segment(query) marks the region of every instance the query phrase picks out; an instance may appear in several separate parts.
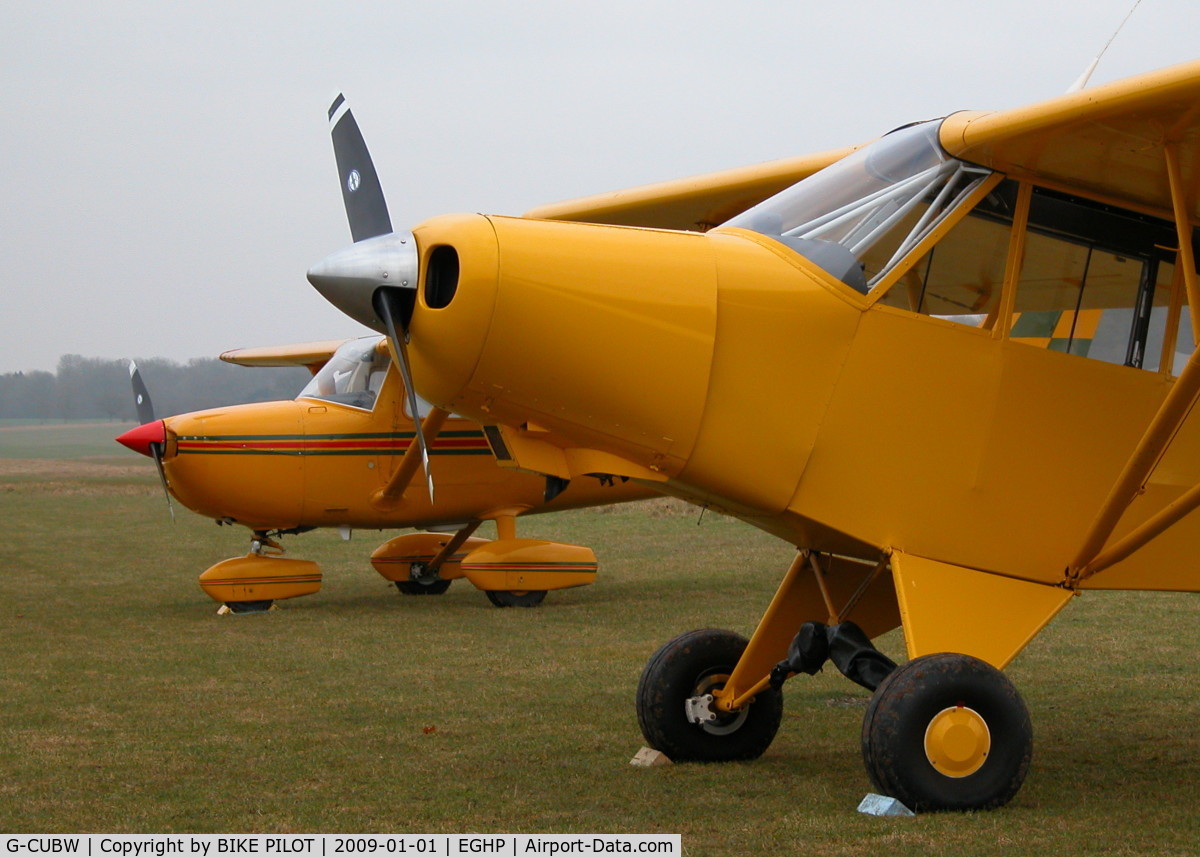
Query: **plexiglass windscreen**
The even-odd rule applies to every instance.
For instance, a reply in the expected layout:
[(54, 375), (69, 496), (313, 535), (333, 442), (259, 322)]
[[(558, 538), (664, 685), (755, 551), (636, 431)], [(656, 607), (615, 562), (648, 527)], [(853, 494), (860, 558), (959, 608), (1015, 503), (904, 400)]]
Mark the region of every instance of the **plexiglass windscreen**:
[(949, 158), (937, 141), (940, 120), (901, 128), (750, 209), (724, 225), (759, 231), (785, 244), (854, 289), (866, 293), (988, 175), (987, 170)]

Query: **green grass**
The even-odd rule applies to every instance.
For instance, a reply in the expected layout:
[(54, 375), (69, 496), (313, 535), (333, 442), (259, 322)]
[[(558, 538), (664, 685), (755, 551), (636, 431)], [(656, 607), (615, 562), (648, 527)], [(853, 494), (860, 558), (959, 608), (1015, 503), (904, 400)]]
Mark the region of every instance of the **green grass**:
[(133, 427), (132, 423), (110, 422), (58, 422), (46, 424), (33, 424), (25, 421), (5, 420), (0, 422), (0, 458), (36, 458), (59, 459), (104, 458), (116, 456), (132, 458), (135, 454), (127, 451), (114, 442), (115, 437)]
[[(1073, 603), (1008, 670), (1031, 708), (1035, 731), (1034, 769), (1012, 805), (997, 812), (878, 820), (854, 811), (869, 787), (857, 744), (867, 694), (832, 671), (788, 683), (783, 727), (764, 757), (752, 763), (636, 769), (627, 764), (642, 743), (632, 701), (641, 666), (662, 642), (679, 632), (709, 625), (750, 633), (790, 558), (790, 548), (746, 526), (711, 514), (663, 514), (656, 504), (539, 517), (523, 523), (521, 533), (592, 545), (602, 560), (596, 585), (552, 594), (538, 610), (498, 609), (462, 580), (441, 597), (402, 598), (369, 568), (368, 553), (391, 534), (358, 531), (349, 543), (323, 531), (286, 540), (291, 555), (320, 561), (326, 577), (322, 591), (260, 616), (219, 616), (194, 579), (211, 563), (245, 551), (246, 535), (180, 511), (178, 524), (169, 523), (150, 462), (123, 475), (1, 475), (0, 624), (0, 832), (680, 832), (689, 855), (1196, 854), (1200, 831), (1193, 795), (1200, 792), (1200, 707), (1196, 692), (1195, 595), (1089, 594)], [(897, 655), (903, 642), (893, 633), (884, 646)]]

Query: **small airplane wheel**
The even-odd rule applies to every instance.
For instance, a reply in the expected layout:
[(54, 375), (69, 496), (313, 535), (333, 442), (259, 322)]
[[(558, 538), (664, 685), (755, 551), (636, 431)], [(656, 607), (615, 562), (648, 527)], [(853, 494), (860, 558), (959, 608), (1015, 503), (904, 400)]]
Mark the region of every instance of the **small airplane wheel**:
[(543, 601), (547, 594), (546, 590), (511, 591), (497, 590), (488, 590), (484, 592), (492, 604), (498, 607), (535, 607)]
[(1018, 692), (1002, 672), (978, 659), (960, 654), (946, 653), (920, 657), (894, 670), (875, 691), (864, 717), (861, 742), (864, 761), (874, 787), (918, 812), (990, 809), (1006, 804), (1022, 786), (1032, 755), (1032, 731), (1028, 711)]
[(235, 614), (243, 614), (269, 611), (273, 604), (273, 600), (257, 600), (255, 601), (231, 602), (224, 602), (230, 611)]
[(636, 702), (639, 724), (648, 743), (676, 762), (695, 761), (706, 762), (747, 760), (759, 757), (771, 743), (781, 722), (783, 701), (780, 689), (765, 689), (738, 712), (720, 712), (711, 705), (711, 692), (724, 686), (747, 645), (745, 638), (733, 632), (713, 629), (701, 629), (682, 634), (663, 645), (649, 660), (639, 681)]
[(396, 581), (396, 586), (399, 592), (404, 595), (437, 595), (444, 594), (450, 586), (451, 580), (436, 578), (427, 582), (418, 580)]

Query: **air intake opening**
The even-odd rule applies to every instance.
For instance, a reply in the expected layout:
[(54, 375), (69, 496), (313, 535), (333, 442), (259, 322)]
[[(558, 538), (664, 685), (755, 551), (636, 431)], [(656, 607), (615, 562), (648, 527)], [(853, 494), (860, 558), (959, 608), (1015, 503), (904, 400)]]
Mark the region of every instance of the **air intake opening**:
[(426, 273), (424, 298), (426, 305), (433, 309), (445, 308), (452, 300), (458, 287), (460, 264), (456, 249), (448, 245), (434, 247), (430, 254)]

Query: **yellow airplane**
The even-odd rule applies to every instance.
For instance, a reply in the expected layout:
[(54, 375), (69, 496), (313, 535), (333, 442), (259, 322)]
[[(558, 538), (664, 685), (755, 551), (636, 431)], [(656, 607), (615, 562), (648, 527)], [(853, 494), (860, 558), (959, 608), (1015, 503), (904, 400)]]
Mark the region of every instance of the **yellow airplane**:
[[(715, 630), (692, 631), (667, 643), (649, 660), (637, 689), (638, 720), (648, 742), (676, 760), (750, 759), (765, 752), (780, 725), (783, 682), (829, 661), (873, 693), (861, 731), (864, 761), (873, 787), (919, 811), (998, 807), (1017, 794), (1031, 761), (1032, 737), (1028, 709), (1002, 670), (1073, 597), (1092, 589), (1200, 590), (1194, 547), (1200, 534), (1200, 421), (1190, 416), (1200, 394), (1200, 360), (1193, 355), (1200, 310), (1194, 231), (1200, 208), (1200, 61), (1001, 112), (963, 112), (897, 129), (758, 203), (752, 190), (806, 168), (791, 161), (546, 206), (521, 217), (445, 215), (316, 264), (308, 279), (351, 316), (409, 339), (413, 375), (423, 398), (483, 423), (500, 463), (566, 480), (599, 469), (738, 516), (799, 548), (752, 638)], [(902, 626), (909, 660), (898, 667), (869, 641)]]
[[(464, 577), (498, 606), (537, 606), (549, 590), (591, 584), (597, 573), (597, 560), (591, 548), (516, 536), (516, 516), (639, 499), (656, 493), (628, 480), (606, 477), (567, 481), (498, 468), (480, 425), (429, 408), (427, 422), (445, 426), (427, 449), (438, 481), (437, 499), (408, 485), (422, 462), (402, 382), (385, 339), (377, 337), (233, 351), (220, 356), (228, 362), (250, 366), (304, 365), (313, 371), (312, 379), (295, 400), (233, 406), (156, 419), (141, 373), (130, 369), (142, 425), (116, 439), (125, 446), (154, 458), (168, 493), (191, 510), (222, 523), (246, 525), (253, 533), (250, 553), (214, 564), (199, 577), (203, 591), (234, 613), (268, 610), (274, 601), (314, 593), (321, 587), (322, 573), (316, 562), (283, 557), (278, 537), (324, 527), (372, 529), (431, 528), (440, 531), (408, 533), (389, 540), (371, 554), (372, 566), (404, 595), (442, 594), (453, 580)], [(473, 535), (484, 521), (494, 521), (498, 539), (492, 540)]]

